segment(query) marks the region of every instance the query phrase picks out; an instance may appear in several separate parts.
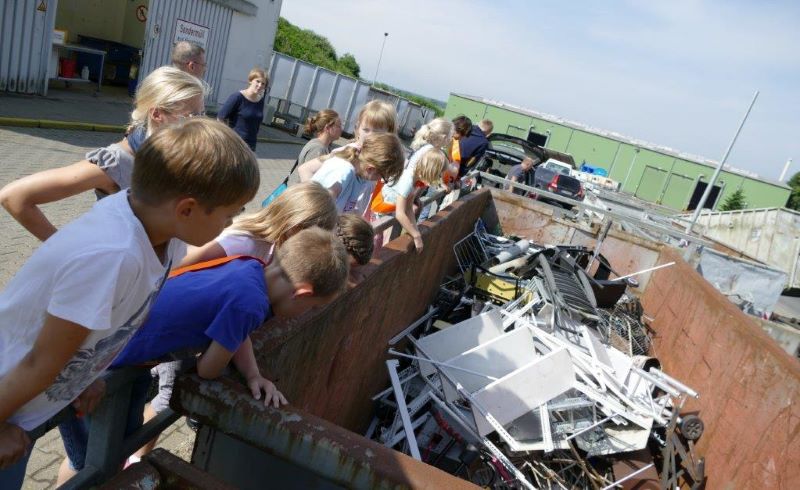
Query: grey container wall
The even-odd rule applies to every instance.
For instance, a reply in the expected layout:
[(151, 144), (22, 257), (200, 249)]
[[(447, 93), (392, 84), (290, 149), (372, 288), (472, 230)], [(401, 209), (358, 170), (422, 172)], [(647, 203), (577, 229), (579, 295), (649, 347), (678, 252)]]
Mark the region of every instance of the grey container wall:
[(302, 124), (309, 115), (327, 108), (335, 110), (342, 118), (344, 132), (354, 133), (358, 112), (362, 106), (370, 100), (381, 99), (393, 105), (398, 113), (398, 133), (404, 136), (410, 136), (413, 131), (434, 117), (433, 111), (428, 110), (409, 100), (389, 93), (374, 89), (366, 82), (349, 77), (281, 53), (273, 52), (269, 70), (270, 81), (269, 104), (274, 107), (278, 116), (288, 118)]
[(0, 0), (0, 91), (16, 92), (20, 93), (46, 95), (47, 91), (47, 65), (52, 49), (52, 34), (56, 18), (57, 0), (46, 2), (44, 11), (38, 10), (41, 0)]

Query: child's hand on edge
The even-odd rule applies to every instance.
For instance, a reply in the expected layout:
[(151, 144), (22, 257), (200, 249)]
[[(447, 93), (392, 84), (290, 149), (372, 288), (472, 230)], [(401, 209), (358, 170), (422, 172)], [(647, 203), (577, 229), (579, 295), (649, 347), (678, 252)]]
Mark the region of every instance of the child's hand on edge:
[(413, 237), (413, 239), (414, 245), (418, 254), (421, 254), (423, 250), (423, 242), (421, 234)]
[(7, 422), (4, 422), (0, 424), (0, 470), (6, 469), (19, 461), (25, 454), (31, 442), (26, 432), (18, 426)]
[(256, 400), (260, 400), (262, 391), (264, 392), (264, 405), (268, 406), (272, 405), (275, 409), (281, 406), (289, 403), (272, 382), (261, 376), (254, 376), (247, 381), (248, 386)]
[(84, 390), (72, 404), (75, 409), (77, 417), (81, 417), (93, 413), (93, 412), (105, 394), (106, 386), (105, 380), (98, 378)]

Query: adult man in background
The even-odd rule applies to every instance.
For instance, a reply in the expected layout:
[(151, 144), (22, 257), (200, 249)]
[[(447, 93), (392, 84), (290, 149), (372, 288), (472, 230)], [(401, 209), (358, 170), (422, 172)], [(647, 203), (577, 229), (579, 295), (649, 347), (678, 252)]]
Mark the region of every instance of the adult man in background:
[[(535, 161), (529, 157), (525, 157), (520, 163), (512, 167), (507, 174), (506, 179), (514, 182), (526, 185), (531, 185), (531, 179), (533, 175), (533, 168)], [(516, 194), (525, 195), (526, 191), (513, 187), (509, 183), (505, 187), (506, 190), (510, 190)]]
[(186, 41), (180, 41), (174, 45), (172, 52), (172, 62), (173, 66), (202, 80), (206, 70), (205, 50), (197, 44)]

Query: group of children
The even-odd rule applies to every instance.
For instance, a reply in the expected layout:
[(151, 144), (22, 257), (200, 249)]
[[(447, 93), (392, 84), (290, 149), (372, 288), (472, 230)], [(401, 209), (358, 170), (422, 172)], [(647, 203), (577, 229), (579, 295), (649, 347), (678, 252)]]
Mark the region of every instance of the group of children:
[[(0, 203), (17, 221), (43, 242), (0, 295), (0, 488), (20, 488), (32, 444), (26, 433), (71, 404), (77, 415), (59, 426), (68, 456), (59, 473), (59, 484), (83, 467), (88, 436), (86, 417), (102, 397), (104, 371), (125, 366), (152, 366), (160, 388), (155, 398), (145, 407), (150, 375), (143, 376), (134, 390), (125, 431), (129, 433), (167, 407), (176, 373), (189, 360), (202, 378), (216, 378), (232, 362), (256, 398), (276, 407), (287, 402), (278, 389), (259, 372), (249, 334), (271, 317), (289, 318), (330, 302), (345, 289), (355, 267), (371, 260), (375, 232), (368, 221), (393, 212), (420, 252), (424, 248), (413, 205), (426, 187), (439, 185), (459, 175), (447, 154), (454, 125), (441, 117), (417, 130), (409, 158), (396, 134), (396, 115), (393, 106), (379, 101), (368, 102), (358, 115), (355, 140), (333, 151), (330, 144), (341, 135), (342, 122), (333, 110), (322, 111), (308, 122), (316, 137), (301, 151), (300, 180), (258, 212), (237, 217), (259, 188), (259, 170), (254, 153), (233, 131), (221, 123), (203, 117), (204, 83), (183, 71), (164, 66), (152, 72), (138, 88), (130, 128), (122, 141), (88, 153), (82, 162), (25, 177), (0, 189)], [(37, 206), (92, 189), (100, 201), (89, 211), (58, 231)], [(151, 450), (154, 440), (136, 454)]]

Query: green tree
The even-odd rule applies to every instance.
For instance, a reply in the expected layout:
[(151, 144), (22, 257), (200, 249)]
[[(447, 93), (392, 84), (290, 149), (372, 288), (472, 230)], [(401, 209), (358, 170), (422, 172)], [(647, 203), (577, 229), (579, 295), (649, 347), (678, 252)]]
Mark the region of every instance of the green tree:
[(360, 71), (360, 67), (352, 54), (346, 54), (338, 58), (335, 49), (327, 39), (311, 30), (302, 29), (281, 17), (278, 22), (278, 27), (274, 44), (275, 51), (280, 52), (307, 62), (353, 77), (358, 78)]
[(722, 211), (731, 211), (744, 209), (746, 207), (745, 196), (743, 190), (739, 188), (727, 197), (724, 202), (720, 205), (719, 210)]
[(789, 199), (787, 203), (787, 207), (794, 210), (800, 210), (800, 172), (796, 172), (790, 179), (787, 184), (792, 190)]
[(349, 53), (344, 53), (338, 60), (337, 65), (337, 69), (340, 73), (347, 74), (355, 78), (360, 78), (360, 66), (353, 55)]

